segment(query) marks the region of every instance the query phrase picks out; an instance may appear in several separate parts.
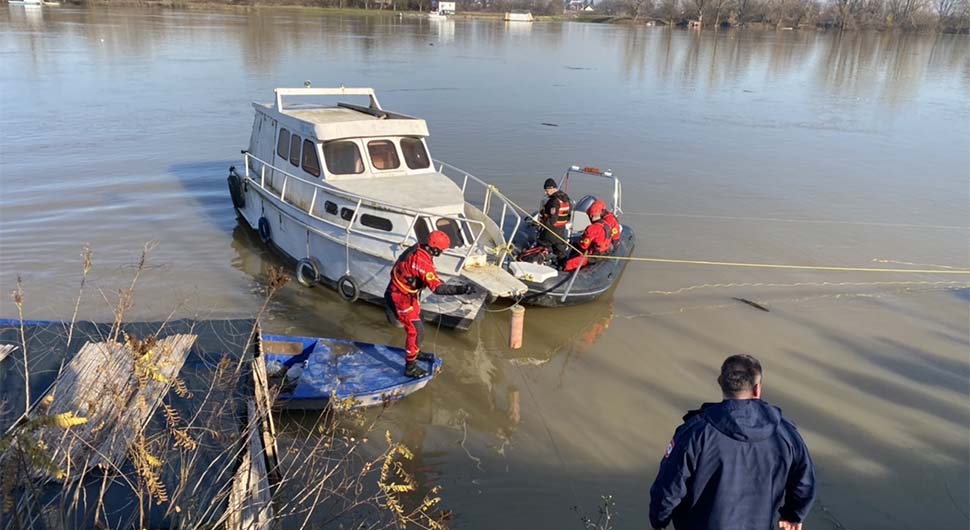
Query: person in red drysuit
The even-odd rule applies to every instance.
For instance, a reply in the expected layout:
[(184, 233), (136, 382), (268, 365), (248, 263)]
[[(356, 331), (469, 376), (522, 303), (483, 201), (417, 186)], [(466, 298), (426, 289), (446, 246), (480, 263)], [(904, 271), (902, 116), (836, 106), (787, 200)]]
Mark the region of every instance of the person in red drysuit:
[(430, 233), (427, 243), (418, 243), (410, 247), (401, 254), (392, 268), (390, 280), (384, 295), (387, 314), (390, 322), (399, 322), (406, 332), (406, 344), (405, 375), (414, 378), (426, 377), (427, 372), (416, 364), (417, 360), (428, 361), (433, 359), (433, 355), (420, 351), (420, 344), (423, 338), (423, 326), (419, 298), (420, 291), (426, 287), (440, 295), (454, 295), (467, 294), (474, 289), (469, 285), (444, 285), (437, 273), (432, 259), (450, 246), (450, 240), (446, 233), (437, 230)]
[(621, 226), (617, 218), (614, 213), (606, 209), (606, 204), (602, 200), (598, 200), (594, 202), (600, 204), (603, 211), (602, 219), (610, 226), (610, 237), (612, 246), (615, 247), (619, 241), (621, 236)]
[(611, 227), (602, 217), (606, 205), (601, 201), (596, 201), (586, 210), (591, 224), (587, 226), (578, 245), (581, 254), (575, 255), (568, 260), (562, 270), (566, 271), (572, 271), (588, 263), (587, 254), (607, 254), (611, 249)]

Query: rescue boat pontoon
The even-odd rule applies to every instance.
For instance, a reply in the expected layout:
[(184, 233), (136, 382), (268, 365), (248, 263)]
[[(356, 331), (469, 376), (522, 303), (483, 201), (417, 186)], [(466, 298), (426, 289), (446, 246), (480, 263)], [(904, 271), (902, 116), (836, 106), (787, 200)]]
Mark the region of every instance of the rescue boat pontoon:
[[(372, 88), (276, 88), (274, 104), (252, 103), (256, 113), (248, 150), (243, 151), (243, 171), (230, 167), (228, 181), (234, 207), (248, 226), (257, 231), (262, 241), (296, 262), (296, 279), (308, 288), (320, 283), (333, 287), (347, 301), (363, 300), (382, 305), (391, 267), (401, 252), (438, 229), (447, 233), (453, 245), (435, 260), (440, 277), (447, 283), (472, 282), (480, 287), (476, 292), (458, 296), (429, 296), (422, 303), (424, 319), (465, 330), (478, 316), (487, 298), (520, 297), (528, 288), (504, 269), (509, 256), (509, 243), (519, 231), (521, 218), (511, 214), (513, 207), (487, 184), (464, 171), (430, 158), (425, 141), (429, 130), (424, 120), (383, 110)], [(343, 103), (330, 106), (306, 103), (306, 98), (341, 97), (367, 97), (367, 106)], [(296, 98), (304, 98), (303, 104), (291, 101)]]
[[(510, 261), (507, 266), (512, 273), (527, 285), (528, 291), (520, 303), (531, 305), (553, 307), (577, 304), (594, 300), (610, 290), (618, 281), (626, 265), (627, 259), (590, 259), (589, 263), (569, 272), (560, 270), (552, 263), (532, 263), (521, 261)], [(572, 166), (567, 169), (559, 183), (559, 188), (569, 193), (570, 177), (589, 176), (596, 178), (609, 179), (612, 183), (610, 209), (622, 222), (622, 194), (620, 182), (610, 170), (604, 171), (591, 167)], [(572, 209), (572, 221), (567, 226), (570, 242), (574, 248), (589, 222), (586, 211), (596, 198), (603, 200), (604, 196), (585, 195), (575, 203)], [(635, 244), (635, 233), (629, 226), (621, 224), (621, 233), (619, 241), (615, 243), (610, 253), (611, 256), (628, 257), (632, 254)], [(518, 249), (528, 249), (535, 244), (539, 229), (536, 214), (516, 236), (515, 242)]]

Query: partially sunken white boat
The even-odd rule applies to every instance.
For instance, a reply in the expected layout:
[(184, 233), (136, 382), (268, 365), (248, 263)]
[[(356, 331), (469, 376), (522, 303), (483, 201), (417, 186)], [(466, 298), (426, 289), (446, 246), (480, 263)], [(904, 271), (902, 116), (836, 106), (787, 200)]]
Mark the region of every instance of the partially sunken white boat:
[[(400, 253), (436, 229), (448, 233), (453, 246), (435, 259), (439, 274), (446, 283), (472, 282), (481, 287), (473, 293), (460, 296), (428, 296), (422, 301), (423, 317), (446, 326), (465, 329), (477, 318), (488, 297), (519, 297), (528, 288), (505, 270), (509, 246), (522, 220), (490, 186), (461, 170), (430, 158), (426, 142), (429, 132), (425, 120), (383, 110), (373, 90), (368, 88), (276, 88), (274, 104), (254, 103), (255, 117), (249, 147), (244, 153), (243, 172), (230, 167), (229, 186), (235, 208), (248, 225), (259, 232), (261, 240), (296, 262), (296, 278), (305, 285), (327, 284), (348, 301), (364, 300), (382, 305), (390, 269)], [(327, 106), (307, 101), (339, 96), (367, 97), (367, 106), (343, 103)]]

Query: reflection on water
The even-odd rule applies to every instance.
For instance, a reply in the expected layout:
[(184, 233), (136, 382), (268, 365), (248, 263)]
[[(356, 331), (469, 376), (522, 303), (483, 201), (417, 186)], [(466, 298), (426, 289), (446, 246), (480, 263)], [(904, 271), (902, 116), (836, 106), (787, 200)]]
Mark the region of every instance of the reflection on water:
[[(6, 293), (23, 273), (30, 317), (69, 318), (77, 288), (81, 242), (91, 242), (95, 264), (81, 312), (90, 318), (111, 319), (110, 295), (128, 282), (131, 262), (147, 239), (161, 241), (136, 291), (135, 318), (198, 317), (249, 316), (259, 310), (268, 266), (292, 267), (264, 248), (252, 231), (237, 224), (226, 191), (226, 169), (249, 140), (252, 100), (267, 101), (277, 86), (373, 86), (386, 107), (428, 119), (432, 155), (489, 179), (521, 204), (535, 204), (543, 180), (574, 163), (612, 168), (624, 183), (624, 222), (637, 231), (640, 256), (866, 266), (876, 259), (969, 267), (970, 173), (970, 48), (961, 36), (745, 31), (699, 32), (603, 25), (312, 15), (303, 11), (263, 10), (218, 12), (66, 7), (31, 11), (8, 5), (0, 20), (0, 287)], [(572, 504), (592, 510), (601, 494), (614, 494), (624, 516), (620, 527), (637, 527), (645, 518), (645, 489), (672, 429), (685, 409), (712, 398), (714, 368), (729, 351), (754, 351), (771, 370), (771, 395), (798, 421), (824, 470), (826, 506), (848, 527), (955, 527), (966, 522), (948, 498), (970, 499), (965, 487), (967, 422), (956, 404), (970, 393), (952, 374), (966, 369), (966, 300), (932, 288), (869, 283), (873, 278), (637, 264), (629, 266), (617, 289), (598, 303), (562, 309), (528, 308), (523, 349), (508, 351), (508, 314), (498, 305), (466, 334), (429, 328), (425, 346), (445, 358), (444, 372), (429, 387), (388, 409), (380, 423), (417, 449), (423, 480), (442, 483), (460, 528), (567, 528), (579, 524)], [(367, 342), (400, 344), (403, 332), (387, 326), (380, 307), (345, 304), (329, 289), (305, 289), (292, 282), (270, 302), (262, 325), (281, 334), (351, 337)], [(934, 455), (946, 456), (945, 481), (924, 485), (930, 500), (913, 495), (917, 464), (935, 464)], [(851, 469), (880, 469), (891, 475), (871, 482)], [(732, 295), (766, 303), (770, 314), (731, 300)], [(894, 513), (898, 521), (871, 523), (870, 513)], [(0, 316), (17, 314), (4, 295)], [(904, 362), (908, 358), (926, 359), (923, 370)], [(932, 525), (912, 514), (933, 511)], [(900, 378), (904, 370), (919, 371), (919, 379)]]

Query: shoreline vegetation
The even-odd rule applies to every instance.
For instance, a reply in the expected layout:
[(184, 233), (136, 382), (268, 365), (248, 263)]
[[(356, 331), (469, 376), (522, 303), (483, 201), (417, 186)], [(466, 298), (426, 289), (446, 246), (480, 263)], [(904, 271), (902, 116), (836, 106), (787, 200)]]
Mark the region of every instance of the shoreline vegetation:
[(116, 300), (101, 291), (105, 304), (113, 306), (114, 322), (100, 324), (77, 319), (79, 307), (87, 307), (93, 294), (84, 288), (93, 267), (91, 247), (82, 249), (83, 272), (71, 322), (25, 320), (32, 304), (19, 275), (11, 297), (17, 310), (16, 318), (0, 322), (0, 334), (9, 357), (0, 371), (0, 528), (97, 528), (106, 530), (136, 528), (235, 529), (365, 527), (371, 530), (411, 528), (447, 530), (451, 512), (441, 509), (440, 485), (418, 483), (419, 472), (411, 449), (376, 427), (391, 403), (369, 413), (355, 408), (353, 400), (331, 400), (323, 410), (305, 412), (303, 419), (276, 430), (272, 402), (280, 389), (267, 381), (257, 337), (272, 298), (291, 281), (285, 270), (271, 266), (257, 284), (263, 304), (251, 319), (198, 321), (173, 318), (177, 308), (163, 322), (134, 322), (125, 317), (136, 302), (135, 290), (156, 242), (146, 244), (131, 279), (121, 278)]
[[(588, 0), (551, 0), (547, 2), (459, 0), (457, 14), (449, 16), (458, 19), (502, 19), (510, 11), (531, 11), (538, 22), (574, 22), (676, 27), (700, 30), (733, 29), (794, 30), (862, 30), (970, 34), (970, 0), (622, 0), (601, 0), (593, 4)], [(180, 9), (241, 10), (292, 9), (324, 15), (423, 17), (431, 8), (431, 0), (245, 0), (221, 2), (217, 0), (67, 0), (68, 5), (107, 7), (136, 6)], [(592, 6), (593, 11), (583, 11), (579, 4)]]

